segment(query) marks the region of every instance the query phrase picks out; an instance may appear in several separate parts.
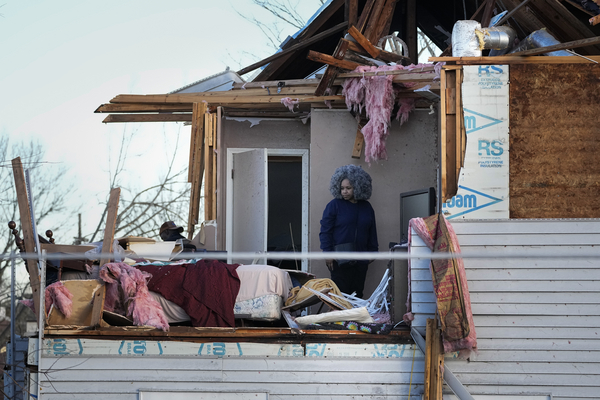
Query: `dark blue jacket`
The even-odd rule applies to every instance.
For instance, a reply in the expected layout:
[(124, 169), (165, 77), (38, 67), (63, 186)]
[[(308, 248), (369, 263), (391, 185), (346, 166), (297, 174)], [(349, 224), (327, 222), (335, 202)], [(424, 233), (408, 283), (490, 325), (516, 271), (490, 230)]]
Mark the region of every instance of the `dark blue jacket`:
[(341, 199), (333, 199), (325, 208), (321, 222), (320, 241), (320, 246), (323, 251), (333, 251), (335, 245), (344, 243), (355, 242), (356, 250), (373, 252), (378, 251), (378, 245), (375, 216), (374, 210), (368, 201), (362, 200), (355, 203)]

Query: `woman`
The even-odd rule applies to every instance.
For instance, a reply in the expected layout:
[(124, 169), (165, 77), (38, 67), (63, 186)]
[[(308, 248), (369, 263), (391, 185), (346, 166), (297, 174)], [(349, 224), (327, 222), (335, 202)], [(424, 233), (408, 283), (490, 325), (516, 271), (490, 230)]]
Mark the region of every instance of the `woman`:
[[(355, 251), (364, 251), (373, 252), (378, 251), (378, 245), (374, 210), (368, 201), (372, 194), (371, 176), (359, 166), (348, 165), (337, 168), (330, 181), (330, 191), (334, 198), (325, 208), (321, 222), (320, 241), (322, 250), (326, 252), (332, 252), (336, 250), (336, 246), (352, 243)], [(331, 273), (331, 278), (342, 292), (349, 294), (356, 291), (357, 297), (363, 298), (363, 289), (369, 261), (365, 260), (356, 260), (351, 264), (339, 265), (335, 259), (326, 259), (326, 264)]]

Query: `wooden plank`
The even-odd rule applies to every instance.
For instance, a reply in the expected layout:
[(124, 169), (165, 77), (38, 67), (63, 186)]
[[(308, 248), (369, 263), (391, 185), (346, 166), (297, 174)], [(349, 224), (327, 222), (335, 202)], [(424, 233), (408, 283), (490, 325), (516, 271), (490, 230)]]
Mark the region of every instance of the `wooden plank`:
[[(104, 231), (102, 253), (113, 253), (113, 243), (116, 224), (118, 207), (120, 196), (120, 188), (113, 188), (110, 193), (109, 200), (107, 207), (107, 217)], [(112, 260), (112, 257), (103, 256), (100, 261), (100, 267)]]
[(407, 0), (406, 5), (406, 42), (408, 49), (409, 57), (413, 64), (418, 64), (418, 38), (417, 25), (416, 4), (416, 0)]
[[(302, 41), (284, 50), (242, 69), (237, 72), (238, 75), (243, 75), (271, 62), (289, 54), (305, 48), (319, 41), (345, 29), (348, 25), (348, 22), (343, 22), (327, 30)], [(355, 4), (358, 0), (354, 0)]]
[[(575, 56), (515, 56), (510, 55), (506, 56), (484, 57), (430, 57), (429, 62), (442, 62), (455, 63), (458, 65), (488, 65), (511, 64), (527, 64), (531, 63), (536, 64), (580, 64), (582, 63), (589, 64), (591, 61)], [(589, 58), (600, 63), (600, 56), (586, 56)]]
[(358, 22), (358, 0), (346, 0), (346, 7), (345, 11), (346, 17), (346, 21), (348, 22), (348, 26), (356, 25)]
[[(218, 105), (222, 103), (235, 105), (252, 104), (263, 106), (270, 103), (279, 106), (281, 105), (281, 99), (288, 96), (275, 95), (261, 96), (247, 96), (239, 95), (239, 91), (231, 91), (229, 92), (219, 92), (218, 96), (207, 95), (206, 93), (165, 94), (149, 95), (134, 95), (124, 94), (118, 95), (110, 101), (113, 103), (154, 103), (158, 104), (165, 103), (195, 103), (210, 102), (211, 105)], [(332, 101), (344, 101), (343, 95), (335, 96), (298, 96), (293, 98), (301, 103), (319, 102), (327, 100)]]
[(213, 125), (212, 130), (212, 150), (211, 148), (212, 156), (212, 163), (213, 161), (212, 170), (213, 175), (212, 180), (213, 184), (211, 189), (212, 203), (212, 211), (211, 220), (217, 220), (217, 189), (218, 185), (217, 176), (217, 157), (218, 151), (216, 133), (217, 135), (217, 114), (212, 114), (212, 121)]
[(434, 337), (433, 333), (435, 329), (434, 324), (435, 320), (428, 318), (426, 321), (426, 346), (424, 378), (424, 382), (423, 397), (424, 400), (431, 400), (431, 389), (433, 378), (433, 372), (432, 357)]
[[(448, 169), (447, 166), (448, 162), (446, 152), (441, 150), (441, 160), (440, 164), (441, 172), (441, 193), (438, 194), (442, 198), (442, 202), (450, 198), (449, 193)], [(440, 101), (440, 140), (442, 147), (447, 141), (447, 124), (446, 117), (449, 107), (448, 100), (444, 94)], [(447, 86), (447, 69), (442, 69), (440, 76), (440, 89), (445, 95)]]
[(364, 6), (358, 21), (356, 28), (359, 32), (363, 32), (365, 28), (374, 5), (375, 1), (376, 0), (367, 0), (365, 6)]
[(380, 15), (376, 30), (374, 30), (372, 37), (371, 42), (377, 44), (382, 37), (388, 35), (392, 20), (395, 8), (398, 1), (396, 0), (387, 0), (383, 9)]
[(372, 43), (379, 38), (374, 38), (375, 32), (379, 27), (378, 25), (381, 13), (382, 12), (386, 2), (386, 0), (376, 0), (370, 15), (367, 22), (364, 32), (364, 36), (368, 41)]
[[(445, 136), (445, 140), (442, 144), (442, 153), (446, 155), (445, 171), (446, 187), (446, 192), (444, 192), (442, 201), (445, 201), (455, 195), (458, 189), (458, 180), (459, 176), (457, 174), (456, 143), (457, 139), (456, 124), (457, 114), (446, 114), (441, 117), (446, 120), (445, 128), (446, 132)], [(457, 71), (446, 71), (446, 88), (456, 90), (456, 75)]]
[(443, 373), (444, 363), (443, 349), (442, 346), (441, 329), (437, 325), (437, 320), (434, 326), (433, 334), (432, 353), (432, 359), (433, 377), (430, 390), (431, 390), (431, 400), (442, 400)]
[[(23, 167), (20, 157), (11, 160), (12, 166), (20, 218), (22, 235), (26, 252), (34, 255), (36, 251), (32, 220), (30, 210), (30, 204)], [(35, 310), (39, 311), (40, 293), (40, 278), (38, 270), (38, 266), (36, 260), (27, 258), (25, 262), (29, 274), (29, 278)], [(42, 322), (38, 320), (40, 312), (36, 312), (36, 318), (39, 327)]]
[(543, 54), (549, 52), (561, 50), (571, 49), (584, 47), (593, 44), (600, 44), (600, 36), (595, 36), (597, 37), (583, 39), (539, 48), (521, 51), (519, 52), (511, 53), (511, 55), (516, 56), (531, 56)]
[[(327, 93), (328, 89), (331, 89), (339, 70), (336, 66), (328, 65), (324, 74), (318, 86), (314, 93), (317, 96), (321, 96)], [(333, 57), (338, 60), (343, 60), (346, 54), (348, 47), (348, 41), (340, 40), (333, 54)]]
[(492, 15), (492, 12), (496, 2), (495, 0), (485, 0), (485, 7), (481, 21), (481, 26), (484, 28), (489, 27)]
[[(310, 50), (306, 58), (313, 61), (318, 62), (343, 69), (349, 70), (353, 70), (362, 64), (359, 64), (351, 61), (343, 60), (339, 60), (332, 56)], [(324, 95), (320, 97), (325, 97)], [(331, 97), (330, 95), (326, 97)]]
[[(389, 63), (390, 62), (402, 63), (404, 61), (409, 59), (401, 55), (383, 50), (376, 49), (378, 50), (378, 59)], [(370, 55), (365, 49), (358, 44), (353, 41), (349, 41), (349, 50), (365, 55)]]
[(464, 127), (463, 100), (462, 102), (462, 92), (463, 70), (456, 70), (456, 81), (455, 85), (456, 95), (456, 125), (455, 129), (456, 135), (456, 145), (455, 149), (456, 153), (455, 158), (456, 162), (455, 169), (456, 180), (458, 186), (458, 181), (460, 174), (461, 167), (463, 167), (466, 147), (466, 131)]
[(113, 123), (136, 122), (192, 122), (192, 114), (182, 114), (176, 113), (178, 114), (110, 114), (101, 122), (106, 123)]
[(54, 244), (40, 243), (40, 247), (48, 253), (76, 253), (74, 254), (84, 253), (88, 251), (96, 248), (95, 246), (87, 245), (66, 245)]
[(364, 127), (365, 126), (359, 123), (357, 129), (354, 146), (353, 147), (352, 158), (359, 159), (361, 158), (362, 150), (364, 146), (364, 137), (361, 131), (362, 127)]
[(204, 146), (205, 146), (204, 139), (204, 123), (207, 107), (207, 103), (194, 103), (194, 111), (193, 128), (195, 125), (195, 141), (194, 156), (190, 168), (192, 172), (189, 215), (188, 224), (188, 238), (192, 240), (195, 226), (198, 222), (199, 214), (199, 207), (201, 186), (204, 173), (204, 169), (205, 163), (204, 159), (205, 155)]
[(204, 220), (211, 220), (212, 204), (213, 197), (212, 196), (213, 182), (212, 165), (213, 167), (212, 158), (211, 144), (212, 140), (212, 114), (206, 114), (204, 121), (204, 162), (205, 162), (204, 169), (205, 172), (204, 177)]
[(370, 56), (377, 59), (380, 53), (380, 50), (378, 49), (372, 44), (369, 41), (366, 37), (362, 35), (358, 29), (352, 26), (348, 30), (348, 32), (358, 43)]
[[(537, 18), (548, 28), (559, 41), (563, 42), (572, 39), (578, 40), (593, 37), (595, 34), (582, 22), (576, 17), (562, 4), (556, 0), (530, 0), (528, 7), (532, 9)], [(596, 45), (591, 45), (583, 49), (586, 54), (598, 54), (600, 47)]]
[(192, 112), (192, 104), (165, 104), (161, 105), (151, 104), (109, 104), (103, 104), (94, 111), (96, 113), (126, 113), (149, 112)]

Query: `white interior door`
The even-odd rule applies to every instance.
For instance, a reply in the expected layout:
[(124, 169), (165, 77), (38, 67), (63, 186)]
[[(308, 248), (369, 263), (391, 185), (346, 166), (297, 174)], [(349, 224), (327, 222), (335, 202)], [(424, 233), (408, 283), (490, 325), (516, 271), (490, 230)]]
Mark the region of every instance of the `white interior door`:
[[(230, 194), (232, 201), (232, 214), (227, 218), (231, 223), (228, 235), (231, 239), (230, 251), (235, 252), (266, 252), (267, 246), (268, 212), (268, 161), (267, 148), (263, 149), (255, 149), (238, 153), (232, 153), (232, 161), (231, 190)], [(238, 263), (251, 263), (254, 259), (246, 259), (232, 258), (231, 262)], [(266, 264), (266, 259), (261, 261)]]

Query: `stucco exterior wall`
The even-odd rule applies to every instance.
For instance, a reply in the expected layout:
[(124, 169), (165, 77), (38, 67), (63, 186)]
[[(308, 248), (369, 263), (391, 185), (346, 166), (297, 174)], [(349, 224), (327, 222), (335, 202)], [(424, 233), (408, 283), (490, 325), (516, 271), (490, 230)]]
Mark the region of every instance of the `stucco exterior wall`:
[(298, 120), (280, 119), (232, 119), (224, 118), (222, 124), (222, 131), (219, 158), (219, 167), (222, 172), (218, 185), (221, 194), (218, 205), (219, 209), (217, 222), (219, 227), (217, 240), (221, 249), (225, 249), (226, 194), (227, 180), (225, 174), (227, 170), (227, 148), (259, 148), (282, 149), (308, 149), (310, 142), (310, 124)]
[[(329, 192), (329, 182), (332, 174), (337, 167), (348, 164), (361, 165), (373, 178), (373, 194), (370, 201), (376, 213), (379, 251), (387, 252), (389, 242), (400, 242), (399, 193), (437, 185), (438, 153), (438, 116), (423, 110), (414, 111), (402, 127), (394, 120), (387, 141), (388, 160), (369, 165), (364, 162), (364, 157), (359, 160), (351, 157), (358, 123), (346, 110), (313, 109), (311, 116), (310, 149), (310, 164), (309, 247), (311, 251), (320, 251), (319, 235), (320, 221), (324, 207), (333, 198)], [(370, 264), (365, 287), (365, 296), (369, 296), (379, 283), (387, 266), (386, 261), (380, 260)], [(330, 277), (323, 261), (313, 261), (310, 266), (310, 271), (320, 277)]]

